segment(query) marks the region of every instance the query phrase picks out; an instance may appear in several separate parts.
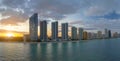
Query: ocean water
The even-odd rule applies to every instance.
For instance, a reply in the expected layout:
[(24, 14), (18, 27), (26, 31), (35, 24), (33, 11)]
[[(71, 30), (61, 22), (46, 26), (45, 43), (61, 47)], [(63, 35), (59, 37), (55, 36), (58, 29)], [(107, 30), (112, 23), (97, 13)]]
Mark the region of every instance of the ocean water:
[(120, 39), (110, 39), (106, 40), (90, 40), (84, 41), (70, 42), (66, 42), (50, 43), (52, 42), (46, 43), (9, 43), (1, 42), (0, 45), (0, 61), (120, 61)]

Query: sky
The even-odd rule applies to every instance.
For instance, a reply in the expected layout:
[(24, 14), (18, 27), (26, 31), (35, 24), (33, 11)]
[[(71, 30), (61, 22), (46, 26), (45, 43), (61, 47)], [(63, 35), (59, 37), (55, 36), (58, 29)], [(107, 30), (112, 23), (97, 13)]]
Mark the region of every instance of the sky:
[[(88, 31), (104, 30), (105, 28), (110, 29), (114, 32), (120, 32), (120, 0), (0, 0), (0, 30), (6, 30), (20, 32), (29, 32), (29, 18), (32, 14), (37, 13), (39, 14), (39, 21), (44, 20), (44, 19), (49, 20), (48, 23), (48, 28), (50, 28), (49, 26), (51, 22), (58, 21), (59, 21), (59, 27), (61, 23), (63, 23), (68, 22), (70, 27), (72, 26), (81, 27)], [(50, 31), (50, 29), (47, 30)]]

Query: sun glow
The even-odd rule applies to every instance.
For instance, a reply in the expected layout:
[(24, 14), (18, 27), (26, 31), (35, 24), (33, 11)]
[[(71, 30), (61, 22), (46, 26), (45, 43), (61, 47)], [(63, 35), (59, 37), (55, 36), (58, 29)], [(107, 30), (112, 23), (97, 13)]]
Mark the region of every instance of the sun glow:
[(9, 37), (13, 37), (15, 35), (12, 33), (7, 33), (6, 36)]
[(23, 37), (23, 34), (22, 33), (10, 32), (2, 32), (1, 34), (0, 32), (0, 37)]

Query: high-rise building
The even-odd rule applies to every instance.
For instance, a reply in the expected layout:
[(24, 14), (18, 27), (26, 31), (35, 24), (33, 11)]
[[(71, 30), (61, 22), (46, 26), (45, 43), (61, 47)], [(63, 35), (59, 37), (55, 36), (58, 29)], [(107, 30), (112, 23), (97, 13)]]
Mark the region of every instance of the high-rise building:
[(77, 28), (76, 27), (72, 27), (71, 30), (71, 39), (73, 39), (73, 40), (77, 39)]
[(52, 34), (52, 38), (53, 40), (57, 40), (58, 38), (58, 22), (56, 21), (57, 22), (52, 22), (52, 30), (51, 28)]
[(64, 40), (68, 40), (68, 23), (62, 23), (62, 39)]
[(118, 38), (118, 32), (114, 32), (113, 34), (113, 38)]
[(25, 42), (30, 41), (30, 37), (29, 39), (30, 35), (28, 34), (24, 34), (23, 37), (23, 41)]
[(79, 28), (78, 31), (78, 39), (81, 40), (83, 39), (83, 30), (84, 32), (83, 28)]
[(118, 38), (120, 38), (120, 32), (118, 35)]
[(108, 31), (109, 30), (105, 29), (105, 38), (108, 38)]
[(97, 34), (97, 38), (100, 39), (102, 38), (102, 31), (98, 31)]
[(41, 21), (40, 22), (40, 40), (43, 41), (47, 41), (47, 21), (45, 20)]
[(38, 40), (38, 14), (36, 13), (32, 15), (29, 20), (29, 27), (30, 39), (31, 41), (35, 41)]
[(91, 40), (92, 39), (93, 39), (92, 35), (94, 35), (90, 32), (87, 33), (88, 35), (87, 39)]
[(97, 39), (97, 33), (93, 33), (93, 35), (92, 33), (93, 37), (92, 35), (93, 39)]
[(88, 34), (85, 30), (83, 33), (83, 40), (87, 40), (88, 38)]
[(111, 35), (111, 30), (108, 30), (108, 38), (109, 38), (113, 37)]

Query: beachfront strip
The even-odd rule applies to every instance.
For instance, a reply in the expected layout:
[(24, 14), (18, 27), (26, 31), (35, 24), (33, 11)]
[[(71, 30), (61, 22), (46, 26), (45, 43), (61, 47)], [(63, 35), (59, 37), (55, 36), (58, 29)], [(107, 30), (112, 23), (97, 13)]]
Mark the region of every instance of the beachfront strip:
[[(70, 41), (79, 40), (84, 40), (99, 39), (105, 39), (114, 38), (118, 38), (120, 37), (120, 33), (116, 32), (111, 32), (111, 30), (105, 29), (104, 32), (98, 30), (97, 32), (89, 32), (84, 29), (85, 28), (80, 27), (78, 28), (74, 26), (69, 26), (69, 24), (67, 23), (62, 23), (60, 27), (58, 24), (58, 21), (52, 22), (51, 25), (51, 36), (49, 37), (48, 38), (47, 31), (48, 33), (47, 28), (47, 20), (40, 20), (39, 22), (38, 18), (38, 14), (36, 13), (32, 15), (29, 19), (29, 34), (25, 34), (23, 38), (25, 39), (23, 40), (30, 40), (32, 42), (36, 42), (40, 41), (44, 42), (49, 41), (65, 41), (72, 40)], [(39, 33), (39, 37), (38, 34), (38, 26), (40, 26), (39, 31), (40, 29)], [(61, 36), (59, 36), (59, 33), (61, 33)], [(59, 30), (60, 29), (62, 30)]]

